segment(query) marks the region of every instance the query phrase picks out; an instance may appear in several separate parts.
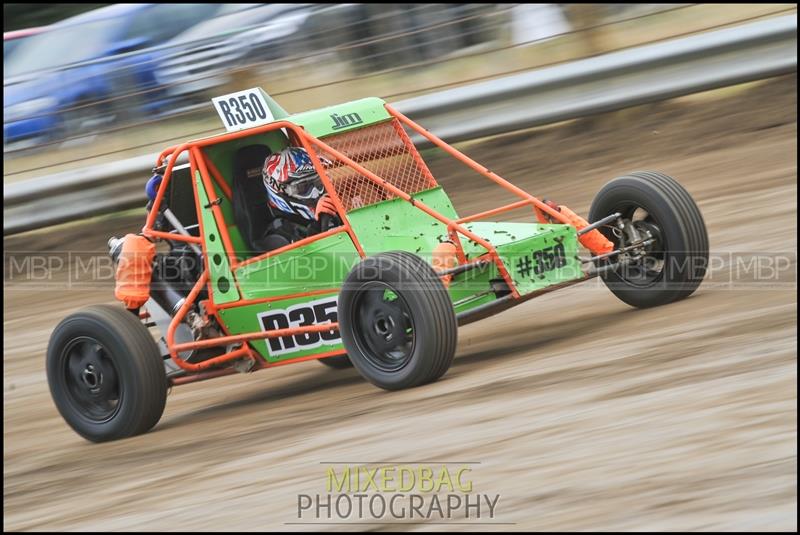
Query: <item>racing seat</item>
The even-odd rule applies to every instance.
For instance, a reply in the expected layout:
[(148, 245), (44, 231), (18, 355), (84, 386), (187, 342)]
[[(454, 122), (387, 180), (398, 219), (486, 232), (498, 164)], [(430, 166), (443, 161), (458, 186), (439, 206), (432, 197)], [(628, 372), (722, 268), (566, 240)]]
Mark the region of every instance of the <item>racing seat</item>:
[(271, 150), (266, 145), (249, 145), (238, 149), (234, 156), (234, 169), (232, 193), (233, 197), (232, 202), (235, 222), (248, 249), (248, 253), (258, 252), (267, 250), (263, 241), (274, 217), (269, 206), (267, 193), (262, 181), (262, 169), (265, 159), (271, 154)]

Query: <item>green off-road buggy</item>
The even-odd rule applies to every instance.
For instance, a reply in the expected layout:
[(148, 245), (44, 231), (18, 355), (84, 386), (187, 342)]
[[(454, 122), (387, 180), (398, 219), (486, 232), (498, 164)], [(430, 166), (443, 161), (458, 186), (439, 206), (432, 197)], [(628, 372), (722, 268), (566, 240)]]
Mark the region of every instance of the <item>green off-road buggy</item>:
[[(456, 349), (458, 325), (490, 316), (541, 294), (600, 276), (616, 296), (634, 307), (652, 307), (687, 297), (698, 287), (707, 269), (708, 241), (703, 219), (691, 197), (674, 179), (656, 172), (637, 172), (608, 182), (595, 197), (587, 221), (565, 207), (538, 200), (437, 138), (378, 98), (368, 98), (290, 116), (261, 89), (253, 89), (213, 99), (228, 132), (168, 148), (160, 154), (150, 183), (147, 221), (140, 233), (108, 241), (117, 266), (117, 295), (127, 306), (92, 306), (68, 316), (53, 331), (47, 354), (47, 376), (57, 409), (78, 434), (95, 442), (142, 434), (159, 422), (170, 386), (313, 359), (338, 367), (353, 366), (369, 382), (388, 390), (416, 387), (436, 380), (448, 371)], [(337, 225), (266, 253), (253, 247), (253, 237), (269, 225), (272, 215), (260, 174), (266, 157), (291, 145), (307, 150), (339, 215)], [(470, 216), (459, 215), (412, 142), (412, 136), (425, 140), (515, 196), (515, 202)], [(487, 222), (511, 210), (526, 212), (532, 222)]]

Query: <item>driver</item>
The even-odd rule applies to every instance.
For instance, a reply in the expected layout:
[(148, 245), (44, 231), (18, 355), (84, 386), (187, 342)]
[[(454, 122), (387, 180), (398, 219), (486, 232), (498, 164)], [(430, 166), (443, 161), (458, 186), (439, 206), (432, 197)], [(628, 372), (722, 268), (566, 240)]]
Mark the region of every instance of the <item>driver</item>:
[[(267, 251), (279, 248), (312, 235), (328, 230), (333, 227), (341, 225), (334, 203), (326, 193), (321, 180), (308, 154), (303, 148), (290, 146), (267, 157), (262, 168), (263, 181), (269, 197), (269, 203), (273, 216), (270, 228), (261, 243)], [(323, 165), (330, 165), (329, 161), (321, 157)]]

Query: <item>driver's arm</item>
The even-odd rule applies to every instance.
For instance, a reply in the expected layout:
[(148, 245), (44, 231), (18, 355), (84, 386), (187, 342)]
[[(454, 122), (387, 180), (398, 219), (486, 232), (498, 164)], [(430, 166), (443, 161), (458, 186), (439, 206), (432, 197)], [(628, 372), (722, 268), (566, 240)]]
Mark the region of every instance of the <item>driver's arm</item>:
[[(326, 193), (318, 200), (315, 210), (315, 217), (320, 226), (320, 232), (323, 232), (341, 224), (335, 205), (330, 197)], [(326, 226), (329, 228), (321, 228), (323, 224), (321, 220), (321, 215), (326, 215), (330, 217), (325, 218), (328, 222)]]

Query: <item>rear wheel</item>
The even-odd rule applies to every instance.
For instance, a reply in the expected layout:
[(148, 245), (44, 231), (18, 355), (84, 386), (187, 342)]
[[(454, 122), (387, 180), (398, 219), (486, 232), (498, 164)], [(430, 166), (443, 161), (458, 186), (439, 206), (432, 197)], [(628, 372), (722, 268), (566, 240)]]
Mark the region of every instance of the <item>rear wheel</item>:
[(645, 255), (612, 271), (605, 272), (602, 277), (610, 290), (621, 300), (632, 306), (643, 308), (667, 304), (687, 297), (695, 291), (704, 277), (708, 265), (709, 249), (707, 231), (700, 211), (688, 192), (674, 178), (655, 172), (637, 172), (614, 179), (603, 186), (593, 201), (589, 216), (590, 221), (596, 221), (618, 211), (625, 225), (622, 230), (604, 226), (599, 230), (619, 248), (636, 240), (649, 240)]
[(348, 276), (339, 297), (339, 325), (344, 344), (352, 363), (367, 380), (384, 389), (393, 390), (412, 387), (435, 381), (449, 369), (455, 353), (457, 338), (457, 324), (449, 293), (429, 264), (408, 252), (391, 252), (366, 258), (356, 266)]
[(163, 361), (157, 346), (149, 332), (133, 313), (115, 306), (99, 305), (90, 307), (69, 316), (58, 325), (51, 336), (48, 348), (46, 365), (49, 387), (56, 406), (64, 419), (79, 434), (90, 441), (99, 442), (128, 437), (146, 432), (156, 424), (162, 415), (166, 401), (167, 383)]

